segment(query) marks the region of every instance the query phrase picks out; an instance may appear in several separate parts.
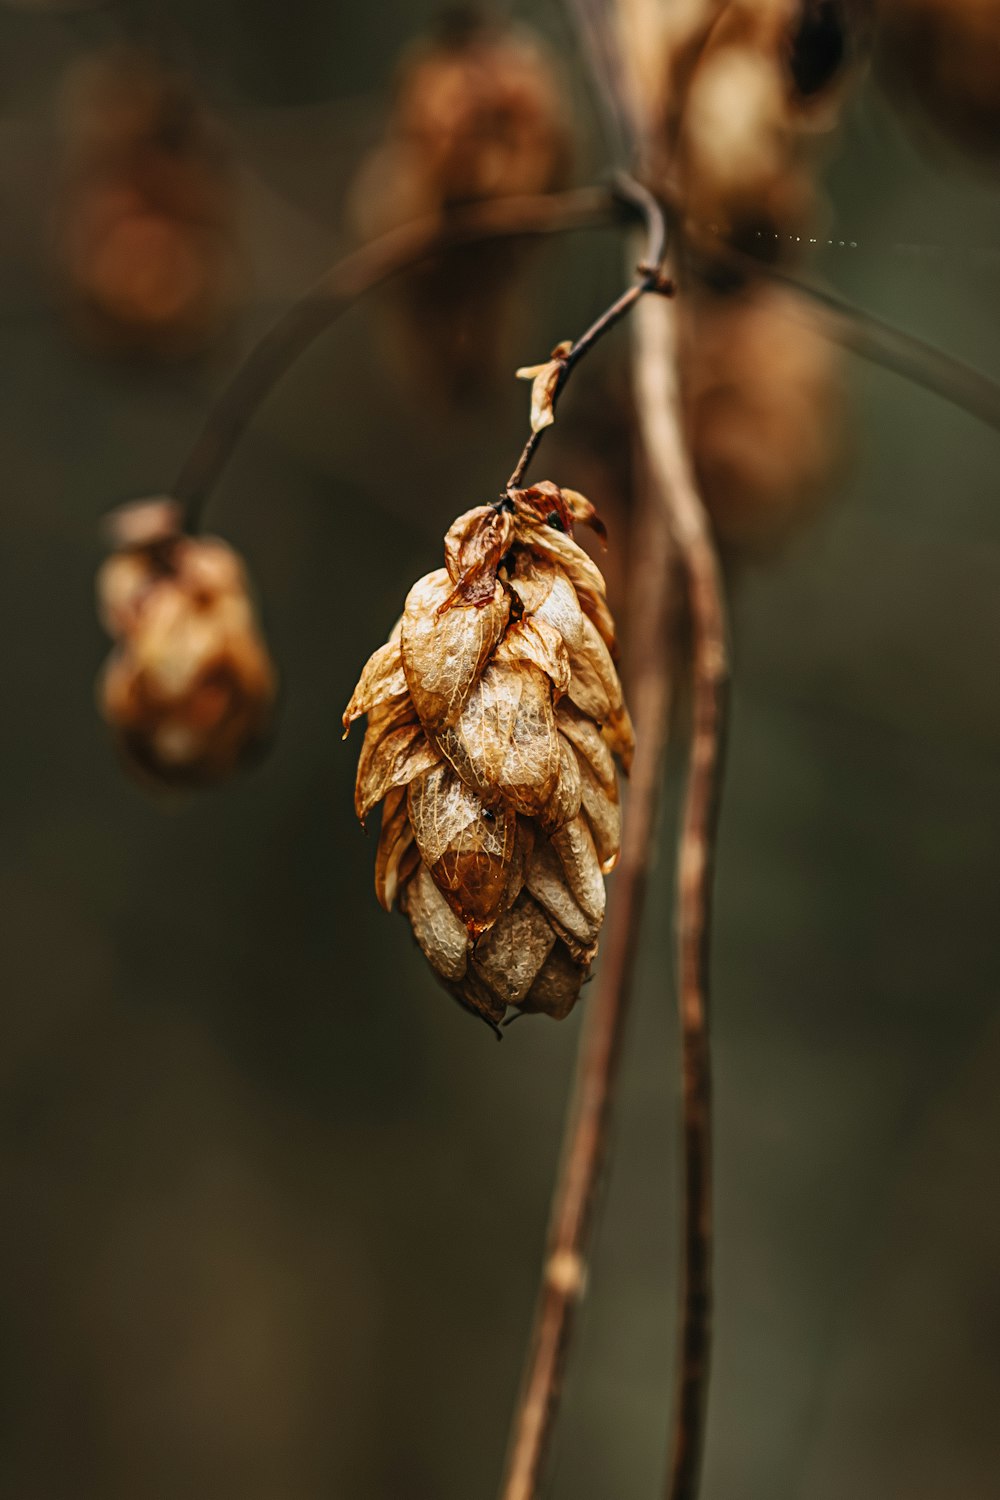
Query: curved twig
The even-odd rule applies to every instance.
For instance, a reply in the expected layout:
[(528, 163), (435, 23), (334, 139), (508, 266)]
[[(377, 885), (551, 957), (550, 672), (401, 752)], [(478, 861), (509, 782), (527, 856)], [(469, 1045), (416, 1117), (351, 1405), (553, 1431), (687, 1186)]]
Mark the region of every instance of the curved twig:
[[(623, 318), (643, 295), (651, 291), (672, 296), (673, 283), (663, 275), (662, 264), (666, 249), (666, 221), (661, 205), (641, 184), (625, 174), (617, 174), (613, 190), (615, 198), (623, 207), (641, 216), (647, 226), (647, 243), (645, 255), (637, 269), (639, 279), (596, 319), (560, 359), (558, 377), (551, 394), (551, 402), (554, 409), (571, 372), (580, 359), (616, 324)], [(532, 430), (506, 485), (506, 493), (510, 493), (520, 485), (529, 464), (547, 428)]]
[(705, 514), (696, 490), (682, 434), (676, 376), (674, 309), (662, 299), (646, 299), (637, 316), (637, 396), (640, 425), (686, 581), (693, 639), (693, 715), (684, 813), (678, 860), (677, 929), (682, 1064), (684, 1189), (681, 1342), (669, 1488), (670, 1500), (690, 1500), (696, 1495), (706, 1410), (710, 1352), (712, 1244), (711, 1205), (710, 1060), (708, 1025), (708, 960), (715, 838), (728, 681), (725, 619), (721, 579)]
[(559, 194), (500, 199), (417, 220), (384, 234), (338, 261), (259, 341), (223, 391), (177, 477), (172, 494), (183, 506), (188, 526), (195, 527), (204, 503), (260, 404), (304, 351), (358, 298), (423, 260), (464, 245), (495, 239), (537, 236), (628, 221), (636, 211), (608, 189), (590, 188)]
[(594, 997), (589, 1004), (551, 1218), (540, 1295), (535, 1315), (529, 1357), (512, 1426), (501, 1492), (502, 1500), (535, 1500), (555, 1422), (576, 1310), (586, 1282), (589, 1238), (607, 1149), (610, 1118), (639, 935), (662, 772), (671, 697), (671, 614), (674, 572), (665, 513), (653, 506), (642, 532), (644, 586), (630, 616), (630, 634), (642, 643), (629, 693), (636, 723), (636, 742), (622, 846)]

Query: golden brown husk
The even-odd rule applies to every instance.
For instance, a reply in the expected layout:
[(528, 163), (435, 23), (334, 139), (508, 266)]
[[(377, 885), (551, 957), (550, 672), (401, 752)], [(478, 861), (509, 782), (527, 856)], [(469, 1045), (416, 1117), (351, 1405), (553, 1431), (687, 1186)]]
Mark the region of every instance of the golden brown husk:
[(345, 729), (362, 714), (369, 719), (357, 775), (356, 809), (361, 820), (384, 798), (375, 887), (383, 906), (403, 909), (432, 968), (459, 1002), (496, 1027), (510, 1007), (562, 1017), (572, 1009), (596, 952), (604, 913), (604, 875), (618, 859), (620, 822), (614, 755), (628, 768), (633, 735), (613, 658), (614, 632), (600, 571), (570, 536), (573, 520), (593, 521), (593, 509), (583, 497), (545, 482), (514, 494), (510, 508), (479, 507), (458, 518), (445, 538), (445, 566), (415, 583), (393, 635), (370, 659), (344, 715)]

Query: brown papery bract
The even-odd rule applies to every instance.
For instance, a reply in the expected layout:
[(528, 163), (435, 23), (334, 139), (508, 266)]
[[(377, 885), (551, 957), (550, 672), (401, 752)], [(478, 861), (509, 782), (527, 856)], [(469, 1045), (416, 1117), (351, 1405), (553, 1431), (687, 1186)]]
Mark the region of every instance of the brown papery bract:
[(460, 1003), (496, 1027), (510, 1006), (560, 1017), (571, 1010), (594, 957), (604, 913), (604, 876), (619, 856), (620, 822), (614, 755), (629, 764), (633, 734), (614, 663), (614, 632), (600, 572), (571, 536), (574, 518), (599, 526), (592, 506), (583, 496), (545, 482), (517, 492), (500, 506), (480, 506), (459, 517), (445, 538), (446, 567), (425, 576), (409, 591), (400, 629), (370, 658), (344, 716), (345, 727), (367, 714), (368, 726), (358, 768), (356, 801), (359, 817), (385, 798), (376, 865), (376, 891), (384, 906), (399, 905), (435, 972)]

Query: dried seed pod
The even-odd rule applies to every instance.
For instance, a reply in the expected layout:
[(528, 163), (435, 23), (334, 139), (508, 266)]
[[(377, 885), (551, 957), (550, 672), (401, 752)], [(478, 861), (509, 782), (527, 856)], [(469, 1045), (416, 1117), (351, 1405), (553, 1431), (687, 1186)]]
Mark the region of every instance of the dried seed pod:
[(234, 310), (241, 275), (235, 247), (233, 185), (228, 156), (188, 80), (164, 67), (150, 54), (120, 47), (83, 62), (71, 76), (64, 99), (65, 135), (62, 187), (56, 225), (57, 258), (76, 324), (90, 339), (105, 348), (166, 358), (189, 356), (205, 348)]
[(255, 622), (243, 566), (235, 553), (220, 539), (184, 536), (175, 528), (173, 511), (161, 501), (125, 508), (112, 523), (123, 544), (103, 564), (97, 579), (98, 611), (115, 645), (98, 681), (99, 706), (128, 758), (139, 769), (162, 783), (180, 786), (204, 783), (223, 778), (261, 744), (269, 727), (276, 689), (275, 673)]
[(880, 0), (878, 12), (880, 29), (879, 67), (896, 100), (906, 106), (916, 106), (941, 130), (965, 149), (992, 160), (1000, 151), (1000, 0)]
[(543, 482), (514, 494), (501, 507), (481, 506), (456, 519), (445, 540), (446, 566), (418, 581), (408, 595), (400, 628), (369, 660), (344, 715), (345, 731), (361, 715), (369, 719), (355, 786), (359, 817), (384, 798), (376, 867), (376, 891), (383, 906), (403, 909), (433, 969), (461, 1003), (496, 1027), (510, 1006), (560, 1017), (570, 1012), (594, 957), (604, 914), (604, 876), (618, 859), (620, 824), (614, 753), (628, 766), (633, 735), (613, 659), (614, 633), (600, 572), (571, 536), (573, 519), (596, 521), (584, 497)]
[(812, 313), (788, 291), (756, 284), (737, 296), (704, 296), (695, 302), (684, 330), (682, 388), (691, 451), (705, 504), (721, 542), (737, 549), (760, 549), (780, 540), (791, 527), (819, 503), (837, 473), (843, 433), (843, 400), (837, 354)]
[[(385, 139), (365, 160), (352, 190), (349, 211), (359, 238), (369, 239), (422, 215), (442, 215), (471, 202), (552, 191), (566, 181), (571, 157), (568, 115), (556, 69), (539, 42), (525, 29), (466, 18), (449, 23), (439, 36), (416, 45), (401, 62)], [(506, 244), (467, 247), (418, 268), (386, 298), (393, 352), (404, 373), (419, 379), (424, 397), (429, 386), (454, 402), (475, 397), (506, 360), (518, 276), (530, 249)]]

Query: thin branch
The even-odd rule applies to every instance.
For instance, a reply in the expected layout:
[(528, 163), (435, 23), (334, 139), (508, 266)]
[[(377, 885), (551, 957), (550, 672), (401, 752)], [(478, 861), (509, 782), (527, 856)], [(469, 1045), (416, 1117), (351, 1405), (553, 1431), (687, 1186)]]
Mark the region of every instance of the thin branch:
[(632, 770), (622, 846), (595, 993), (588, 1010), (549, 1230), (541, 1292), (535, 1315), (529, 1358), (513, 1422), (501, 1493), (502, 1500), (535, 1500), (558, 1410), (564, 1368), (578, 1305), (586, 1283), (590, 1233), (608, 1145), (609, 1125), (637, 949), (662, 772), (671, 696), (671, 613), (675, 573), (664, 512), (653, 505), (642, 530), (643, 584), (630, 617), (630, 635), (641, 643), (629, 692), (636, 723), (636, 752)]
[(681, 1334), (668, 1495), (671, 1500), (692, 1500), (697, 1493), (706, 1412), (710, 1353), (712, 1265), (710, 1064), (708, 1021), (708, 966), (714, 855), (728, 679), (725, 619), (721, 578), (705, 513), (696, 490), (682, 432), (676, 374), (676, 320), (673, 307), (662, 299), (646, 299), (637, 316), (637, 400), (641, 429), (686, 580), (693, 639), (693, 717), (677, 879), (678, 996), (682, 1051), (684, 1188)]
[[(638, 267), (639, 281), (627, 290), (586, 330), (561, 359), (558, 377), (550, 398), (554, 409), (569, 376), (576, 364), (612, 327), (622, 319), (645, 293), (653, 291), (666, 295), (672, 295), (673, 285), (663, 274), (662, 263), (666, 247), (666, 221), (660, 204), (643, 186), (621, 173), (616, 179), (614, 192), (617, 202), (641, 215), (647, 226), (648, 242), (644, 258)], [(532, 430), (504, 491), (509, 494), (519, 486), (546, 429)]]
[(188, 527), (195, 527), (206, 500), (259, 406), (299, 357), (356, 299), (424, 260), (465, 245), (504, 238), (531, 237), (629, 221), (636, 212), (623, 198), (603, 188), (590, 188), (565, 193), (494, 200), (413, 221), (374, 240), (337, 262), (261, 339), (225, 388), (179, 473), (172, 492), (184, 508)]
[(929, 343), (850, 303), (812, 281), (764, 262), (721, 241), (712, 249), (712, 259), (740, 273), (763, 278), (781, 286), (820, 311), (819, 326), (828, 337), (859, 356), (927, 390), (1000, 431), (1000, 382)]

